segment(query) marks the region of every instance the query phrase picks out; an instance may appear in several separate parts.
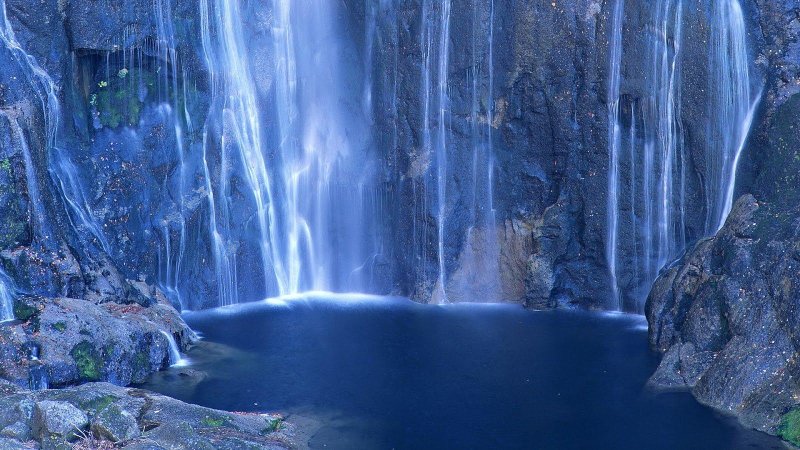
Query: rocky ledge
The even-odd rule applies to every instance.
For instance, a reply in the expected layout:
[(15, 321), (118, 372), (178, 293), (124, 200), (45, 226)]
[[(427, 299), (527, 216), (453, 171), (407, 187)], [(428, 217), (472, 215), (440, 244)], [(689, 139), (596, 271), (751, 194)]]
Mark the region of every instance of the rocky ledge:
[(24, 388), (37, 389), (68, 386), (86, 382), (108, 381), (118, 385), (128, 385), (142, 382), (151, 374), (167, 367), (174, 362), (176, 350), (185, 350), (196, 338), (177, 312), (156, 289), (152, 301), (139, 303), (99, 303), (78, 299), (65, 298), (19, 297), (13, 305), (17, 321), (0, 325), (0, 377)]
[(665, 356), (649, 383), (661, 389), (687, 388), (703, 403), (738, 417), (744, 425), (779, 436), (796, 445), (800, 445), (800, 369), (797, 356), (800, 350), (800, 208), (760, 202), (748, 194), (737, 202), (724, 228), (713, 238), (701, 241), (658, 279), (648, 299), (647, 315), (650, 326), (650, 345)]
[(26, 391), (12, 384), (0, 383), (0, 449), (78, 449), (112, 449), (117, 448), (146, 450), (173, 449), (278, 449), (297, 448), (298, 429), (278, 415), (224, 412), (187, 404), (173, 399), (138, 389), (124, 388), (107, 383), (91, 383), (76, 387), (56, 390)]

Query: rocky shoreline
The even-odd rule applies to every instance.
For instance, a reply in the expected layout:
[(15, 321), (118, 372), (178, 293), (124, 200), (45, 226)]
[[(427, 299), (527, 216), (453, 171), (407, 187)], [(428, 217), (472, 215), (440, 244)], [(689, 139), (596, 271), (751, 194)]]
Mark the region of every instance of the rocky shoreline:
[(303, 448), (304, 430), (277, 414), (231, 413), (196, 406), (140, 389), (119, 387), (142, 383), (151, 375), (175, 363), (175, 348), (183, 352), (198, 341), (197, 337), (158, 289), (145, 288), (140, 303), (96, 303), (86, 300), (63, 298), (20, 297), (14, 303), (15, 321), (0, 324), (0, 449), (220, 449), (263, 448), (272, 449)]
[(230, 413), (188, 404), (140, 389), (124, 388), (107, 383), (91, 383), (71, 388), (30, 392), (11, 384), (1, 383), (0, 391), (0, 449), (8, 450), (19, 449), (111, 449), (115, 448), (134, 449), (289, 449), (303, 447), (297, 444), (304, 441), (302, 431), (293, 423), (276, 414)]

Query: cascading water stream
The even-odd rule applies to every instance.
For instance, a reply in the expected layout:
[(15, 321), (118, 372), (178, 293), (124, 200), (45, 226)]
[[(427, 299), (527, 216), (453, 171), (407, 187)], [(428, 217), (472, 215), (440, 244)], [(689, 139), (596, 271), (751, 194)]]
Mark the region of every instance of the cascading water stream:
[[(93, 236), (103, 250), (110, 253), (110, 247), (101, 228), (89, 209), (85, 194), (74, 166), (61, 148), (57, 146), (61, 112), (55, 83), (45, 70), (39, 65), (35, 58), (24, 51), (17, 40), (7, 14), (5, 0), (0, 0), (0, 11), (2, 15), (2, 23), (0, 23), (0, 40), (12, 53), (16, 62), (26, 74), (30, 85), (39, 99), (44, 117), (46, 135), (45, 141), (49, 172), (60, 189), (61, 199), (67, 207), (68, 216), (74, 229), (86, 229)], [(16, 120), (9, 120), (15, 123), (18, 129), (16, 134), (26, 159), (26, 175), (29, 186), (29, 194), (33, 203), (34, 212), (39, 211), (35, 220), (39, 222), (39, 239), (52, 239), (50, 232), (42, 233), (49, 226), (39, 193), (38, 178), (29, 178), (36, 175), (34, 166), (27, 142)]]
[[(226, 232), (231, 229), (225, 196), (226, 188), (225, 176), (220, 176), (219, 191), (222, 200), (219, 208), (209, 163), (209, 151), (213, 149), (210, 130), (216, 116), (210, 112), (205, 121), (202, 132), (202, 164), (204, 185), (209, 213), (209, 233), (212, 243), (218, 300), (219, 305), (229, 305), (238, 303), (238, 284), (235, 252), (229, 252), (226, 240)], [(211, 34), (212, 29), (211, 14), (208, 0), (202, 0), (199, 4), (201, 27), (201, 37), (203, 53), (209, 74), (211, 89), (211, 110), (217, 112), (221, 101), (224, 79), (217, 69), (217, 58)], [(227, 173), (225, 166), (227, 160), (226, 153), (226, 146), (222, 144), (220, 157), (223, 166), (220, 170), (223, 174)]]
[(659, 164), (657, 185), (654, 191), (658, 193), (656, 211), (657, 244), (655, 258), (656, 271), (668, 263), (683, 247), (685, 240), (680, 238), (684, 231), (684, 204), (676, 204), (676, 198), (683, 198), (683, 194), (676, 195), (676, 189), (680, 189), (685, 184), (682, 180), (676, 183), (675, 178), (676, 171), (682, 174), (682, 133), (680, 126), (681, 93), (679, 64), (682, 42), (683, 0), (660, 0), (657, 4), (656, 21), (657, 33), (653, 42), (652, 79), (655, 83), (654, 95), (650, 98), (651, 124), (651, 146), (657, 153)]
[[(652, 32), (648, 39), (648, 57), (646, 61), (648, 97), (629, 105), (629, 131), (623, 134), (622, 123), (621, 85), (622, 79), (620, 69), (624, 56), (622, 37), (624, 17), (624, 0), (615, 4), (610, 44), (609, 107), (609, 138), (608, 225), (606, 251), (616, 309), (642, 313), (646, 293), (662, 267), (672, 260), (685, 246), (685, 210), (686, 164), (681, 123), (681, 59), (683, 8), (682, 0), (659, 0), (653, 7)], [(625, 207), (631, 209), (628, 215), (621, 214)], [(623, 177), (623, 168), (627, 168), (628, 175)]]
[[(183, 125), (183, 121), (191, 127), (191, 120), (186, 107), (185, 75), (182, 80), (183, 90), (179, 84), (179, 62), (173, 22), (171, 0), (158, 0), (155, 5), (157, 30), (156, 49), (165, 68), (159, 84), (164, 86), (159, 110), (165, 123), (171, 123), (175, 141), (175, 150), (178, 157), (177, 204), (178, 212), (163, 222), (165, 261), (164, 274), (161, 281), (161, 288), (183, 308), (185, 306), (181, 294), (180, 284), (182, 267), (186, 250), (186, 238), (187, 232), (184, 201), (186, 192), (187, 176), (187, 161)], [(177, 249), (173, 250), (170, 225), (172, 221), (178, 221), (179, 233)], [(183, 96), (183, 109), (179, 106)], [(167, 178), (163, 183), (167, 184)]]
[[(687, 173), (696, 169), (684, 145), (681, 61), (682, 57), (684, 8), (683, 0), (659, 0), (653, 6), (651, 32), (648, 43), (646, 90), (651, 95), (633, 101), (625, 108), (631, 119), (622, 119), (620, 63), (625, 60), (622, 45), (624, 2), (620, 0), (614, 6), (609, 44), (609, 157), (606, 255), (617, 308), (641, 312), (645, 295), (661, 269), (679, 255), (687, 244), (687, 206)], [(709, 84), (706, 107), (709, 112), (708, 141), (705, 151), (703, 195), (706, 200), (705, 235), (713, 234), (722, 226), (732, 206), (738, 165), (753, 121), (760, 94), (754, 95), (751, 65), (749, 59), (744, 14), (738, 0), (725, 0), (712, 4), (709, 49)], [(623, 134), (623, 123), (631, 128)], [(623, 214), (626, 208), (630, 208), (630, 214)]]
[(614, 7), (612, 31), (612, 37), (610, 41), (610, 73), (608, 86), (609, 112), (609, 134), (608, 138), (610, 153), (608, 192), (608, 232), (606, 253), (611, 279), (615, 309), (622, 310), (623, 306), (619, 290), (617, 268), (617, 244), (619, 228), (620, 163), (621, 143), (620, 106), (620, 92), (622, 52), (622, 29), (624, 6), (624, 0), (617, 0)]
[(707, 232), (712, 233), (720, 229), (724, 224), (732, 208), (739, 161), (751, 129), (756, 109), (762, 93), (754, 94), (752, 87), (747, 41), (747, 31), (742, 7), (738, 0), (721, 0), (715, 3), (714, 16), (715, 26), (712, 33), (710, 60), (713, 75), (709, 86), (712, 93), (709, 111), (711, 116), (710, 133), (711, 138), (707, 150), (707, 155), (715, 164), (708, 164), (707, 182), (713, 195), (708, 196)]
[[(447, 273), (445, 249), (448, 204), (447, 188), (448, 166), (448, 144), (450, 117), (448, 92), (450, 4), (450, 0), (439, 2), (427, 1), (423, 2), (422, 19), (423, 24), (420, 44), (423, 50), (422, 79), (423, 119), (423, 149), (435, 160), (435, 172), (433, 176), (435, 183), (435, 214), (437, 229), (437, 251), (438, 277), (433, 298), (437, 303), (447, 303)], [(434, 57), (438, 64), (434, 70)], [(429, 184), (426, 180), (426, 191)]]
[[(621, 66), (624, 59), (623, 34), (625, 2), (620, 0), (614, 4), (609, 43), (608, 120), (609, 171), (608, 178), (606, 256), (615, 309), (642, 312), (644, 295), (661, 268), (675, 257), (685, 246), (685, 213), (686, 165), (681, 124), (681, 86), (680, 69), (683, 11), (682, 0), (660, 0), (654, 5), (652, 32), (648, 39), (647, 78), (647, 97), (629, 105), (628, 133), (623, 133), (621, 86), (622, 79)], [(630, 214), (622, 214), (626, 207), (630, 209)]]
[[(447, 283), (447, 297), (452, 301), (473, 301), (477, 299), (486, 302), (496, 302), (504, 299), (499, 264), (500, 252), (494, 202), (494, 114), (494, 1), (472, 1), (472, 59), (470, 72), (471, 84), (470, 125), (472, 154), (470, 163), (471, 181), (462, 195), (468, 194), (469, 214), (464, 244), (457, 271), (451, 275)], [(450, 153), (447, 158), (459, 157)]]
[(14, 297), (14, 290), (10, 278), (0, 269), (0, 322), (8, 321), (14, 319), (13, 305)]
[(185, 367), (190, 365), (192, 363), (186, 358), (184, 358), (180, 351), (179, 347), (173, 335), (165, 331), (161, 330), (160, 333), (164, 336), (166, 340), (169, 353), (169, 363), (171, 367)]
[(440, 4), (441, 11), (439, 44), (438, 97), (439, 112), (438, 117), (438, 127), (436, 153), (437, 179), (438, 223), (438, 249), (440, 300), (443, 304), (448, 302), (446, 285), (447, 279), (445, 260), (445, 224), (447, 217), (447, 207), (448, 147), (447, 143), (449, 131), (449, 106), (448, 87), (450, 10), (451, 6), (450, 0), (445, 0)]
[[(204, 152), (203, 169), (211, 218), (209, 234), (213, 236), (217, 276), (227, 294), (224, 303), (236, 301), (237, 266), (232, 250), (230, 182), (241, 171), (255, 209), (266, 295), (287, 295), (310, 290), (348, 291), (368, 289), (370, 267), (381, 247), (378, 224), (381, 201), (374, 175), (374, 163), (367, 147), (371, 109), (371, 79), (364, 73), (362, 107), (355, 112), (346, 103), (344, 83), (353, 82), (341, 59), (346, 50), (335, 21), (339, 4), (325, 2), (275, 0), (259, 7), (270, 8), (272, 49), (269, 66), (254, 67), (243, 41), (243, 27), (248, 26), (237, 2), (229, 0), (205, 0), (200, 4), (203, 47), (212, 85), (212, 104), (204, 132)], [(256, 73), (269, 81), (271, 96), (256, 91)], [(219, 168), (215, 170), (209, 160), (214, 148), (219, 148)], [(239, 160), (241, 167), (227, 165), (228, 159)], [(223, 131), (216, 136), (211, 130), (220, 124)], [(219, 171), (219, 187), (210, 183)]]
[[(255, 205), (260, 237), (260, 247), (263, 277), (266, 292), (270, 292), (272, 282), (277, 281), (279, 290), (282, 294), (287, 292), (287, 279), (282, 257), (276, 245), (277, 240), (275, 201), (272, 194), (272, 183), (264, 154), (265, 148), (262, 140), (261, 117), (254, 88), (255, 84), (248, 65), (242, 33), (242, 26), (239, 2), (228, 0), (214, 1), (217, 37), (221, 41), (216, 48), (218, 61), (212, 62), (219, 65), (213, 71), (223, 74), (226, 90), (221, 120), (227, 128), (221, 147), (231, 145), (238, 153), (243, 172)], [(225, 142), (224, 138), (230, 138), (231, 142)], [(229, 175), (223, 171), (223, 178)]]

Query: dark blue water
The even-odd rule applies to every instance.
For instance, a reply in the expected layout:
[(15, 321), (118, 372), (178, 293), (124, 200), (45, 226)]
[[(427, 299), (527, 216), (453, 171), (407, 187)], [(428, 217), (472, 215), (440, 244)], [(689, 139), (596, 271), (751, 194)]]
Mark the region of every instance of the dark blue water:
[(744, 429), (698, 404), (687, 393), (651, 394), (642, 388), (657, 364), (657, 357), (648, 350), (641, 318), (570, 312), (531, 312), (516, 306), (421, 306), (400, 300), (340, 299), (336, 301), (306, 300), (252, 304), (242, 308), (188, 314), (188, 324), (204, 335), (206, 343), (189, 354), (195, 369), (207, 372), (207, 377), (189, 384), (184, 377), (167, 374), (159, 376), (145, 387), (201, 405), (232, 411), (275, 411), (313, 417), (322, 424), (309, 443), (312, 448), (347, 449), (456, 449), (460, 448), (595, 449), (717, 449), (782, 448), (774, 438)]

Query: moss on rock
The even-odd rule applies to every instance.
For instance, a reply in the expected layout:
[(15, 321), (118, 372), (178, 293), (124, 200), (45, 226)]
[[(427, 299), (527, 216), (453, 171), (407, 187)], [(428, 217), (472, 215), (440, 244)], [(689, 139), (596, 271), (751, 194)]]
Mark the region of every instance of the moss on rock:
[(80, 378), (85, 381), (96, 381), (101, 379), (102, 359), (98, 356), (94, 347), (89, 341), (83, 341), (72, 348), (70, 353), (77, 365)]
[(800, 408), (796, 408), (784, 415), (781, 420), (781, 423), (778, 429), (778, 436), (779, 436), (786, 441), (796, 446), (800, 446)]

